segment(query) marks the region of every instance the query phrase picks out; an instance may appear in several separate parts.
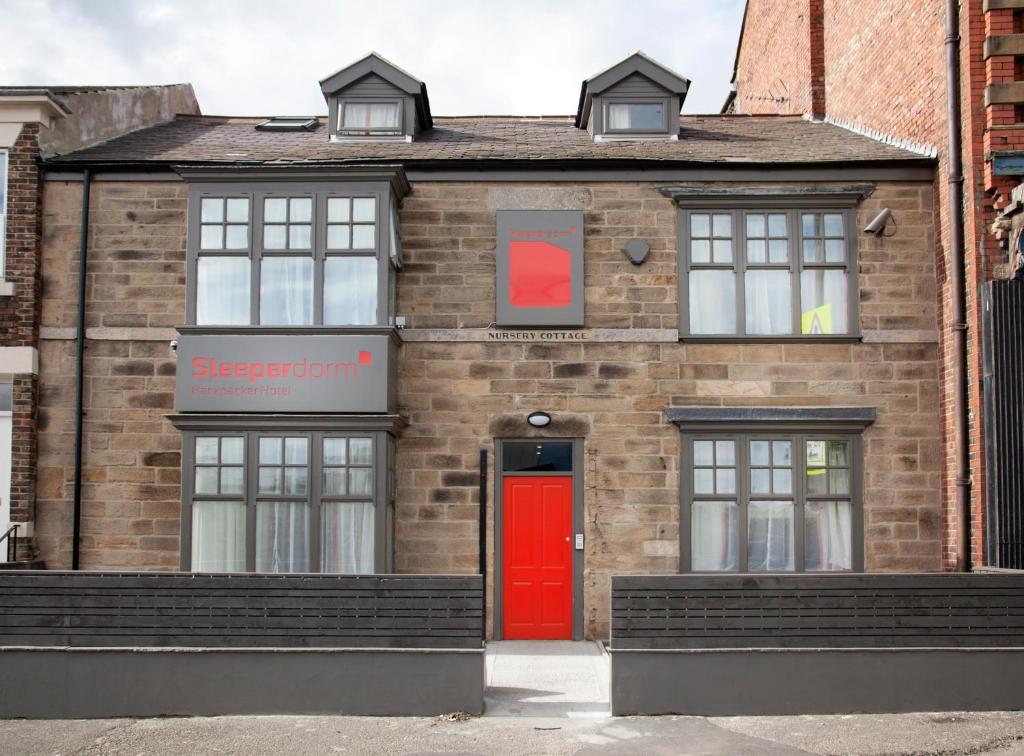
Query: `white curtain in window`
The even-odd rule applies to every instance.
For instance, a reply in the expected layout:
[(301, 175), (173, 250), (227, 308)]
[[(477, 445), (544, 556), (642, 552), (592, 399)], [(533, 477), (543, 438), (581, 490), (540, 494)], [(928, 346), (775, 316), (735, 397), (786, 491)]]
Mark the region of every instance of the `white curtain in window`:
[(622, 130), (631, 128), (631, 111), (629, 105), (611, 105), (608, 109), (608, 123), (605, 127), (610, 130)]
[(691, 570), (696, 571), (734, 571), (738, 569), (738, 533), (737, 524), (738, 510), (735, 502), (710, 501), (694, 501), (691, 510)]
[(807, 570), (852, 570), (852, 525), (851, 508), (849, 502), (808, 502), (805, 511), (805, 562)]
[(372, 574), (374, 570), (374, 505), (366, 502), (324, 502), (322, 512), (322, 553), (321, 568), (323, 573), (354, 574)]
[(753, 571), (791, 571), (795, 569), (794, 537), (794, 507), (791, 501), (750, 501), (748, 507), (748, 570)]
[(275, 573), (305, 572), (309, 570), (308, 557), (308, 534), (309, 530), (308, 517), (309, 506), (304, 502), (260, 502), (257, 507), (256, 536), (256, 571)]
[(689, 274), (689, 302), (690, 334), (736, 334), (736, 294), (735, 275), (732, 271), (710, 270), (692, 270)]
[(260, 322), (264, 325), (312, 325), (313, 277), (313, 260), (307, 257), (271, 257), (262, 259), (260, 282)]
[(197, 305), (196, 322), (200, 325), (248, 325), (250, 321), (250, 261), (245, 257), (200, 257), (197, 263)]
[(349, 103), (344, 106), (342, 128), (348, 130), (388, 130), (399, 129), (399, 105), (395, 103)]
[(747, 270), (745, 274), (745, 292), (746, 334), (792, 334), (792, 322), (791, 277), (789, 271), (773, 270)]
[(193, 503), (192, 516), (191, 570), (198, 572), (242, 572), (246, 571), (245, 535), (245, 506), (243, 502), (227, 501), (198, 501)]
[(366, 256), (352, 256), (350, 257), (329, 257), (324, 264), (324, 291), (323, 304), (325, 325), (371, 325), (377, 323), (377, 258)]

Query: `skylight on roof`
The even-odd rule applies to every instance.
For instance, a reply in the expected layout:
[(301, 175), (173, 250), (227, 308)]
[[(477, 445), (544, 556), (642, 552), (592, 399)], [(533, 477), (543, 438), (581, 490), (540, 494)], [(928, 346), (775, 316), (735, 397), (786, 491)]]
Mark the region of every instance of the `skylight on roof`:
[(295, 131), (312, 130), (316, 127), (317, 121), (317, 117), (273, 117), (255, 126), (256, 130), (279, 131)]

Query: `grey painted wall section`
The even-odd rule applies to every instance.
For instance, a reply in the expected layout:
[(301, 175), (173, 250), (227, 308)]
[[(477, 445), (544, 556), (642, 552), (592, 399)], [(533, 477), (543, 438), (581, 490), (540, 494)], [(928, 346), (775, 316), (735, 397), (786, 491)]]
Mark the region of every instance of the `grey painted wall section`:
[(127, 132), (169, 121), (179, 114), (199, 115), (201, 111), (191, 84), (173, 84), (175, 85), (129, 87), (66, 92), (58, 90), (58, 97), (71, 108), (72, 114), (66, 118), (56, 120), (52, 128), (40, 130), (40, 143), (44, 158), (71, 152), (123, 134)]
[(1024, 649), (961, 648), (957, 649), (805, 649), (644, 650), (611, 650), (611, 714), (676, 714), (718, 716), (864, 713), (965, 710), (970, 711), (1007, 710), (1024, 708)]
[(176, 409), (181, 412), (265, 412), (386, 413), (395, 411), (395, 376), (397, 347), (390, 335), (204, 335), (184, 334), (180, 337), (177, 352)]
[(8, 678), (20, 683), (0, 687), (0, 717), (59, 718), (100, 718), (126, 716), (278, 714), (387, 715), (431, 716), (458, 710), (477, 715), (483, 711), (484, 650), (309, 649), (293, 650), (147, 648), (125, 649), (41, 649), (0, 647), (0, 662)]

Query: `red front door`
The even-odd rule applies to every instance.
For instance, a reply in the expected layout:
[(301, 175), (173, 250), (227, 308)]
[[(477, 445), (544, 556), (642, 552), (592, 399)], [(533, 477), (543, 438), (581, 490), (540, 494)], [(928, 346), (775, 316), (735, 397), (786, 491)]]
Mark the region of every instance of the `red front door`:
[(505, 476), (503, 486), (503, 629), (505, 640), (572, 639), (572, 478), (568, 476)]

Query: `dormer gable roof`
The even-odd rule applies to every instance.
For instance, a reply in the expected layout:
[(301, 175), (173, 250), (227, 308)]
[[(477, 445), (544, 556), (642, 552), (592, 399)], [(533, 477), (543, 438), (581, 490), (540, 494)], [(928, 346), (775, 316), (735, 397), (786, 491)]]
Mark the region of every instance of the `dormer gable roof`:
[(371, 52), (357, 61), (344, 67), (320, 81), (321, 90), (325, 97), (336, 95), (368, 75), (375, 74), (406, 94), (414, 98), (422, 127), (426, 129), (433, 125), (426, 85), (411, 74), (386, 59), (378, 53)]
[(576, 118), (576, 127), (584, 128), (589, 118), (593, 96), (602, 94), (624, 80), (635, 75), (643, 76), (662, 88), (669, 94), (679, 97), (681, 106), (689, 87), (690, 80), (656, 61), (641, 51), (638, 51), (616, 64), (595, 74), (582, 82), (580, 97)]

